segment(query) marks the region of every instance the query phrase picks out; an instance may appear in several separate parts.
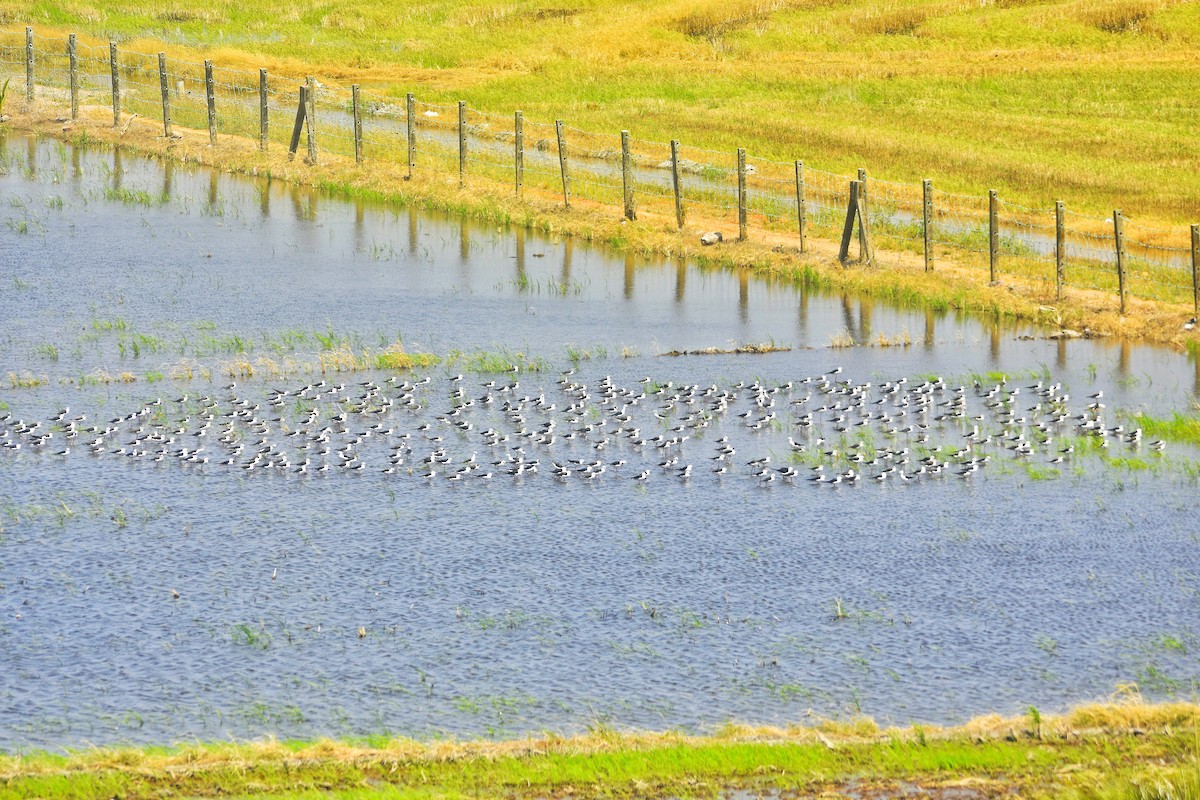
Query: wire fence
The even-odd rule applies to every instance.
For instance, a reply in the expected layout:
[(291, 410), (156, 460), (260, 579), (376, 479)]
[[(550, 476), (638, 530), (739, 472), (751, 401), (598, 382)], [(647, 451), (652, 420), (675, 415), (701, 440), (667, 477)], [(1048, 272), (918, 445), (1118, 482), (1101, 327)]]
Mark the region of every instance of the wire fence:
[[(922, 256), (925, 270), (935, 269), (939, 259), (988, 270), (993, 281), (1007, 274), (1054, 285), (1058, 297), (1065, 287), (1117, 293), (1124, 313), (1127, 296), (1191, 304), (1200, 313), (1200, 226), (1164, 228), (1139, 223), (1116, 212), (1104, 218), (1076, 214), (1059, 204), (1053, 209), (1030, 209), (1005, 202), (993, 192), (982, 197), (945, 193), (927, 182), (918, 185), (824, 172), (802, 163), (762, 159), (741, 151), (732, 153), (573, 128), (562, 121), (541, 121), (469, 108), (326, 84), (310, 78), (308, 103), (303, 118), (308, 158), (329, 155), (404, 166), (415, 176), (457, 178), (465, 185), (510, 185), (514, 192), (561, 197), (562, 202), (622, 207), (627, 217), (657, 216), (695, 227), (736, 230), (740, 238), (759, 231), (804, 251), (807, 238), (842, 240), (842, 259), (849, 260), (854, 226), (859, 226), (860, 260), (870, 261), (875, 247)], [(172, 135), (172, 125), (257, 140), (263, 148), (292, 147), (293, 128), (301, 102), (301, 86), (266, 74), (166, 59), (163, 55), (87, 45), (70, 38), (45, 37), (28, 30), (0, 32), (0, 73), (23, 103), (60, 103), (76, 115), (78, 103), (112, 105), (115, 125), (131, 115), (163, 120), (164, 136)]]

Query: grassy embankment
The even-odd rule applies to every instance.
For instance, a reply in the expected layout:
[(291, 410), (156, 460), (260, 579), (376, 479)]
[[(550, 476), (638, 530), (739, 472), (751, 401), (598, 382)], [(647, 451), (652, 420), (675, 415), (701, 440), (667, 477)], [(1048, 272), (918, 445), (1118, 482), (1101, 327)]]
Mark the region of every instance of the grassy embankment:
[(822, 796), (879, 797), (920, 785), (936, 797), (1154, 798), (1197, 798), (1200, 786), (1197, 706), (1187, 704), (1151, 705), (1084, 706), (1058, 718), (1043, 718), (1033, 707), (1023, 719), (981, 718), (957, 729), (913, 728), (881, 730), (867, 720), (783, 729), (730, 725), (713, 736), (617, 733), (606, 729), (571, 738), (549, 736), (518, 741), (424, 744), (402, 739), (343, 742), (228, 744), (138, 749), (100, 749), (60, 755), (39, 754), (0, 757), (0, 798), (155, 798), (167, 796), (301, 797), (544, 798), (575, 796), (640, 797), (710, 797), (736, 787), (759, 793), (789, 791)]
[[(813, 168), (847, 174), (864, 165), (875, 178), (914, 183), (927, 176), (942, 190), (980, 197), (993, 187), (1013, 205), (1046, 209), (1062, 198), (1070, 210), (1100, 218), (1116, 207), (1150, 239), (1159, 236), (1146, 225), (1169, 226), (1176, 247), (1200, 208), (1200, 155), (1194, 147), (1195, 86), (1200, 83), (1200, 15), (1195, 4), (1173, 0), (992, 0), (986, 3), (906, 0), (884, 6), (859, 0), (674, 0), (649, 6), (601, 0), (558, 3), (444, 0), (400, 8), (338, 0), (275, 9), (256, 2), (125, 2), (0, 3), (0, 22), (31, 23), (46, 35), (75, 31), (97, 43), (115, 37), (123, 47), (194, 62), (206, 57), (228, 68), (267, 68), (280, 77), (313, 74), (400, 98), (407, 90), (432, 103), (465, 99), (471, 106), (503, 115), (522, 107), (528, 119), (563, 119), (576, 128), (599, 132), (629, 129), (635, 137), (727, 152), (741, 145), (757, 158), (802, 159)], [(101, 112), (88, 134), (156, 151), (305, 182), (603, 240), (619, 247), (669, 254), (696, 254), (727, 266), (742, 266), (898, 299), (1180, 345), (1190, 306), (1135, 301), (1127, 318), (1118, 317), (1113, 294), (1073, 289), (1061, 304), (1045, 282), (1005, 273), (1002, 287), (987, 287), (986, 276), (939, 253), (937, 273), (925, 276), (913, 252), (886, 254), (881, 269), (839, 270), (832, 261), (833, 242), (816, 242), (811, 257), (796, 259), (794, 237), (753, 231), (753, 242), (723, 245), (717, 254), (696, 247), (694, 234), (710, 221), (689, 218), (690, 234), (675, 234), (671, 220), (647, 213), (634, 225), (621, 225), (613, 208), (577, 203), (576, 214), (563, 215), (550, 197), (515, 203), (506, 187), (473, 183), (464, 193), (435, 178), (402, 184), (400, 170), (376, 163), (367, 171), (329, 159), (316, 170), (263, 157), (229, 142), (213, 152), (200, 137), (170, 146), (158, 140), (148, 119), (123, 132), (105, 131)], [(16, 123), (63, 133), (44, 113), (40, 121), (18, 114)]]

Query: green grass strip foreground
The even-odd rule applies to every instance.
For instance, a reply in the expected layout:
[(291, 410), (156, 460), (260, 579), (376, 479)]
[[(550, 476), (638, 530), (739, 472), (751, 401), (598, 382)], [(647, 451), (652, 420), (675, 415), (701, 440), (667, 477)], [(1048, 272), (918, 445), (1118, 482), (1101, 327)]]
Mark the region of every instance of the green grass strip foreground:
[(869, 723), (785, 729), (731, 727), (709, 738), (675, 734), (618, 734), (607, 730), (572, 738), (551, 737), (508, 742), (422, 743), (397, 739), (362, 744), (341, 742), (225, 744), (0, 757), (0, 798), (333, 797), (475, 798), (480, 797), (712, 797), (735, 787), (765, 794), (800, 791), (827, 796), (888, 790), (904, 782), (936, 793), (953, 789), (956, 797), (987, 797), (1013, 793), (1025, 797), (1194, 797), (1200, 782), (1197, 706), (1180, 704), (1168, 706), (1091, 706), (1048, 720), (1033, 712), (1023, 719), (986, 718), (949, 731), (915, 728), (880, 731)]

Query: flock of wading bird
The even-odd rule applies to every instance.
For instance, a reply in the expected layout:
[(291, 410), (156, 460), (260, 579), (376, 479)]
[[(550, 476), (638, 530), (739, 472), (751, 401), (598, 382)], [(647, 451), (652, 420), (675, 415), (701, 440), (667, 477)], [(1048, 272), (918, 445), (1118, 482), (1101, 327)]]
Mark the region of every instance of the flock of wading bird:
[(784, 383), (740, 382), (729, 386), (658, 383), (648, 377), (624, 387), (606, 375), (588, 384), (569, 369), (550, 386), (527, 389), (515, 371), (488, 379), (463, 375), (336, 382), (324, 379), (293, 388), (259, 388), (252, 399), (235, 383), (208, 394), (155, 399), (103, 423), (65, 408), (40, 421), (0, 414), (0, 450), (11, 458), (96, 458), (291, 478), (356, 474), (437, 482), (548, 479), (564, 483), (624, 480), (637, 484), (748, 480), (762, 486), (833, 486), (967, 480), (1000, 459), (1059, 466), (1073, 460), (1076, 444), (1162, 451), (1163, 441), (1143, 442), (1141, 430), (1106, 425), (1102, 391), (1074, 404), (1058, 383), (948, 385), (943, 378), (860, 383), (843, 377), (841, 368)]

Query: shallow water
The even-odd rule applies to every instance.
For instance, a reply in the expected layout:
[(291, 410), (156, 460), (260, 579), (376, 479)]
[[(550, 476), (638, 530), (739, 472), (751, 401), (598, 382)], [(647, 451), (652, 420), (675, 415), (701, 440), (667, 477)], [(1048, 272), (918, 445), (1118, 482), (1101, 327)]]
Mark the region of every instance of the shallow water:
[[(1197, 392), (1196, 364), (1170, 351), (1093, 341), (1046, 342), (956, 315), (889, 307), (691, 265), (615, 257), (599, 247), (339, 200), (302, 189), (11, 136), (5, 142), (3, 340), (4, 403), (0, 457), (0, 746), (11, 749), (132, 741), (369, 734), (492, 736), (608, 725), (701, 728), (729, 719), (782, 723), (863, 713), (885, 721), (957, 721), (982, 712), (1062, 708), (1136, 682), (1150, 698), (1185, 693), (1198, 673), (1194, 450), (1080, 432), (1077, 418), (1133, 428), (1118, 412), (1186, 410)], [(408, 351), (465, 356), (410, 375), (374, 370), (321, 374), (322, 335), (376, 352), (400, 338)], [(770, 341), (793, 350), (765, 355), (659, 356), (662, 352)], [(911, 346), (829, 348), (835, 336), (866, 342), (908, 336)], [(472, 371), (477, 352), (522, 366), (518, 373)], [(946, 467), (919, 470), (927, 453)], [(997, 390), (995, 370), (1013, 377)]]

